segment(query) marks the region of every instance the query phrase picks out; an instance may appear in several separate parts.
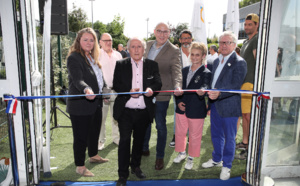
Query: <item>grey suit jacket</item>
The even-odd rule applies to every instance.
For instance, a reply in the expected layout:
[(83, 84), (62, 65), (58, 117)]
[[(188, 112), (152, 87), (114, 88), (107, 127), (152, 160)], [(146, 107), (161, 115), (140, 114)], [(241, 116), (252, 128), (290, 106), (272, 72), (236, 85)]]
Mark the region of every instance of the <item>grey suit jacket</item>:
[[(175, 46), (174, 46), (168, 39), (166, 44), (161, 50), (154, 60), (158, 63), (160, 75), (162, 82), (162, 90), (173, 90), (177, 88), (178, 87), (182, 88), (182, 75), (181, 71), (182, 67), (180, 59), (180, 50)], [(159, 93), (156, 97), (157, 102), (158, 101), (169, 101), (171, 97), (172, 93)], [(149, 41), (146, 48), (145, 57), (147, 57), (150, 50), (155, 41)]]
[[(78, 53), (74, 52), (69, 56), (67, 60), (67, 64), (69, 84), (69, 95), (84, 94), (84, 89), (88, 87), (92, 88), (93, 92), (98, 95), (99, 91), (99, 88), (96, 76), (92, 67), (86, 63), (85, 58)], [(89, 100), (84, 97), (71, 97), (67, 99), (67, 113), (74, 115), (91, 115), (95, 113), (98, 106), (102, 106), (102, 97), (98, 96), (93, 100)]]
[[(221, 72), (217, 80), (214, 88), (219, 89), (227, 89), (240, 90), (247, 72), (247, 65), (244, 59), (239, 56), (234, 52), (229, 58), (226, 63)], [(222, 92), (219, 97), (215, 100), (209, 100), (215, 104), (218, 114), (223, 117), (237, 117), (241, 116), (241, 94)], [(212, 75), (211, 82), (215, 74), (216, 69), (219, 64), (219, 57), (213, 63)]]

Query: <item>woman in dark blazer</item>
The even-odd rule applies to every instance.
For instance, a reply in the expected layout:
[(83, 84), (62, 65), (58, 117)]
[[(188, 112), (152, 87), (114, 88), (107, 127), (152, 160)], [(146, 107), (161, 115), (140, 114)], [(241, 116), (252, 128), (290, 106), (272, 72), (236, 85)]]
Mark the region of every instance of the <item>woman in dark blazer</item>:
[(197, 92), (184, 92), (183, 96), (176, 97), (176, 103), (177, 105), (176, 112), (175, 149), (176, 152), (179, 152), (178, 156), (174, 159), (174, 163), (179, 163), (186, 158), (186, 138), (187, 132), (189, 129), (189, 145), (188, 152), (189, 156), (185, 166), (186, 169), (192, 169), (193, 165), (193, 157), (200, 157), (200, 153), (202, 134), (204, 120), (207, 114), (207, 110), (204, 91), (198, 89), (207, 89), (210, 87), (211, 73), (204, 65), (205, 60), (207, 52), (207, 47), (203, 43), (193, 42), (190, 49), (190, 57), (192, 65), (186, 67), (182, 69), (182, 74), (183, 80), (182, 85), (182, 89), (197, 89)]
[(67, 111), (70, 115), (73, 132), (73, 143), (74, 157), (76, 168), (76, 173), (86, 177), (91, 177), (95, 175), (85, 167), (85, 158), (86, 148), (88, 148), (89, 162), (92, 163), (103, 163), (109, 160), (101, 158), (98, 154), (98, 139), (100, 131), (102, 116), (102, 97), (93, 95), (94, 94), (100, 94), (104, 85), (100, 62), (99, 61), (99, 48), (97, 38), (95, 32), (90, 28), (84, 28), (78, 32), (77, 36), (69, 51), (67, 62), (69, 85), (69, 95), (77, 95), (84, 94), (87, 96), (67, 98)]

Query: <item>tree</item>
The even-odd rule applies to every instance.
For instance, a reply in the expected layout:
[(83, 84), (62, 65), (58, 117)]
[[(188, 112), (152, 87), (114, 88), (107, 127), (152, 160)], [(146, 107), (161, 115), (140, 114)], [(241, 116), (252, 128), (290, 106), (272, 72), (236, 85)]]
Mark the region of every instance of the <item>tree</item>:
[(112, 36), (113, 40), (113, 48), (117, 48), (118, 44), (121, 44), (126, 45), (128, 38), (124, 35), (124, 31), (125, 21), (121, 19), (120, 15), (116, 15), (118, 16), (114, 16), (114, 20), (110, 23), (107, 24), (106, 29), (108, 33)]
[(242, 8), (249, 5), (262, 1), (260, 0), (241, 0), (239, 3), (239, 8)]
[(101, 22), (97, 20), (93, 25), (93, 27), (94, 29), (99, 31), (100, 34), (106, 33), (107, 31), (107, 26)]
[(77, 8), (73, 2), (73, 10), (68, 14), (69, 30), (69, 31), (76, 32), (77, 32), (83, 28), (88, 27), (89, 24), (87, 22), (87, 14), (80, 8), (77, 9)]
[(182, 31), (183, 30), (188, 29), (188, 23), (178, 23), (178, 26), (177, 24), (176, 28), (173, 29), (171, 33), (172, 33), (172, 36), (174, 40), (173, 43), (174, 45), (177, 44), (179, 45), (180, 44), (179, 40), (180, 34)]
[[(188, 23), (179, 23), (175, 28), (172, 24), (168, 23), (167, 23), (170, 29), (170, 36), (169, 38), (170, 42), (174, 44), (174, 45), (177, 44), (179, 45), (180, 44), (179, 41), (179, 36), (182, 30), (187, 29), (188, 29)], [(155, 40), (156, 38), (153, 32), (148, 39), (149, 40)]]

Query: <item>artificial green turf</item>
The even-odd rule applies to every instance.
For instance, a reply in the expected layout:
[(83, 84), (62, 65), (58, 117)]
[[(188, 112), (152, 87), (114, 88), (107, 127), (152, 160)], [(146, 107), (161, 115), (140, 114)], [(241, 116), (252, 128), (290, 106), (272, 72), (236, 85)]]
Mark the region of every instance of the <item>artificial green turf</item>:
[[(118, 179), (118, 163), (117, 154), (118, 146), (112, 143), (111, 134), (111, 124), (107, 122), (106, 125), (106, 136), (107, 138), (104, 150), (98, 152), (101, 157), (107, 158), (111, 161), (103, 164), (90, 164), (88, 161), (88, 155), (86, 155), (86, 167), (92, 171), (95, 175), (95, 177), (82, 177), (75, 173), (75, 169), (72, 144), (73, 140), (72, 132), (72, 128), (57, 128), (52, 130), (51, 151), (51, 167), (52, 177), (48, 178), (43, 177), (42, 172), (40, 180), (47, 181), (53, 180), (54, 181), (108, 181), (110, 180), (114, 181)], [(210, 136), (210, 124), (209, 116), (206, 118), (203, 130), (203, 133), (200, 158), (194, 158), (194, 165), (192, 170), (184, 170), (185, 160), (178, 164), (172, 163), (177, 154), (172, 147), (171, 149), (168, 145), (173, 136), (173, 121), (174, 107), (171, 99), (168, 111), (167, 120), (168, 135), (167, 138), (167, 145), (165, 149), (165, 159), (164, 157), (165, 166), (163, 170), (158, 171), (154, 169), (154, 165), (156, 157), (156, 148), (157, 132), (155, 128), (155, 123), (152, 124), (152, 131), (150, 143), (150, 157), (142, 157), (141, 168), (149, 180), (156, 179), (200, 179), (219, 178), (221, 167), (216, 167), (208, 169), (203, 169), (200, 165), (210, 159), (213, 149)], [(245, 172), (246, 164), (246, 160), (238, 160), (234, 159), (231, 171), (231, 177), (241, 176), (241, 174)], [(58, 112), (58, 123), (63, 126), (70, 126), (70, 120), (62, 114)], [(240, 126), (237, 137), (237, 141), (240, 142), (242, 135), (242, 128)], [(139, 180), (136, 176), (130, 174), (128, 180)], [(65, 110), (65, 105), (58, 103), (58, 106), (63, 110)], [(107, 121), (110, 121), (108, 117)]]

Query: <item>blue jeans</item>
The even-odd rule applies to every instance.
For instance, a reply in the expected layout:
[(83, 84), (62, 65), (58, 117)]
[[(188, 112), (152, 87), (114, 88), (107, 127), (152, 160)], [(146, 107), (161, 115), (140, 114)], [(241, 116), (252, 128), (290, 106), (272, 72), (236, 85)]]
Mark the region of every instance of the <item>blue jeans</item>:
[[(155, 118), (157, 133), (157, 137), (156, 154), (156, 158), (164, 158), (165, 149), (166, 143), (167, 132), (166, 121), (167, 110), (169, 105), (169, 101), (157, 101), (156, 103)], [(144, 141), (143, 150), (144, 151), (149, 150), (149, 143), (151, 135), (151, 125), (149, 125), (148, 129), (147, 129)]]

